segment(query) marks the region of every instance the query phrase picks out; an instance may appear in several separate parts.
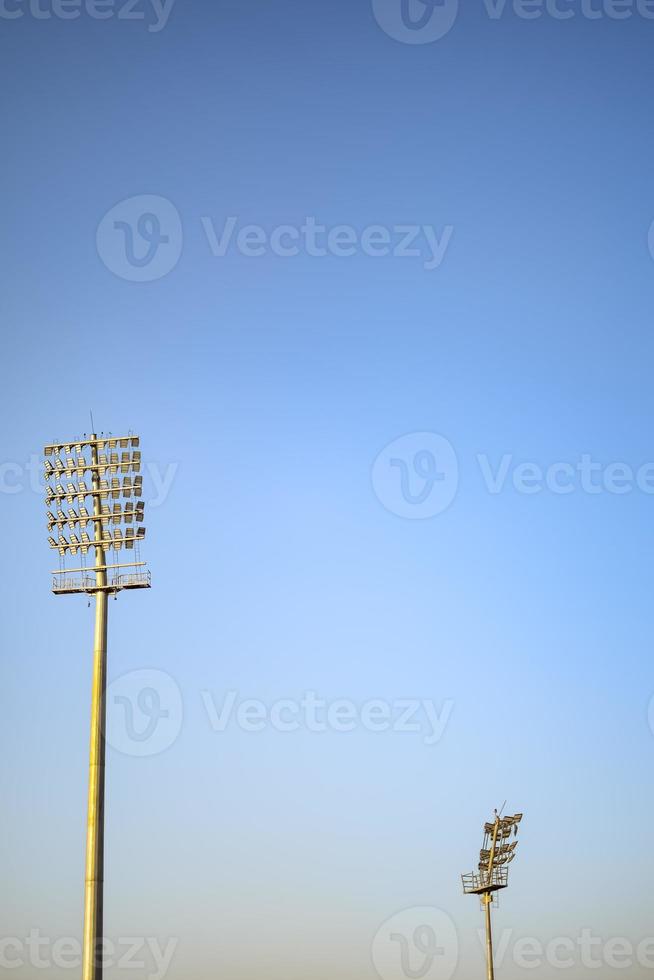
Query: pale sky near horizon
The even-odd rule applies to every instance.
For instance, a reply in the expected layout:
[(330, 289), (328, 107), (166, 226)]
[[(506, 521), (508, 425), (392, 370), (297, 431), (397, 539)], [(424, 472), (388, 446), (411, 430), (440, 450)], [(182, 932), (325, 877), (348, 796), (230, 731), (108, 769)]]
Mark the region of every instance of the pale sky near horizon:
[(654, 24), (648, 4), (571, 0), (539, 5), (372, 0), (178, 0), (173, 5), (5, 0), (0, 6), (0, 51), (5, 94), (2, 442), (0, 461), (3, 784), (0, 978), (78, 977), (75, 946), (81, 931), (92, 613), (83, 597), (53, 598), (44, 506), (34, 468), (44, 443), (90, 430), (136, 430), (142, 438), (151, 592), (125, 594), (110, 604), (106, 931), (115, 948), (105, 978), (178, 980), (465, 980), (484, 975), (478, 902), (462, 894), (459, 875), (475, 867), (484, 822), (500, 804), (525, 813), (509, 887), (495, 915), (499, 980), (649, 976), (654, 966), (651, 839), (654, 745), (651, 586), (654, 468), (651, 309), (654, 295), (651, 90)]

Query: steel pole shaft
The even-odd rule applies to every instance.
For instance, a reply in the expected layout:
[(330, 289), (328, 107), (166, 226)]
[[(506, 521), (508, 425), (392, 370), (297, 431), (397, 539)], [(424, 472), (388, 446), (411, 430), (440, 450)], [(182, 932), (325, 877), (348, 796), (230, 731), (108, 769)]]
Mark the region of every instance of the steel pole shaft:
[(487, 975), (487, 980), (494, 980), (493, 947), (492, 942), (491, 913), (492, 895), (488, 893), (484, 895), (485, 913), (486, 939)]
[[(85, 887), (82, 980), (102, 980), (104, 853), (106, 688), (107, 666), (107, 627), (108, 595), (104, 588), (107, 583), (104, 549), (95, 545), (96, 585), (99, 590), (95, 595), (95, 616), (89, 769)], [(97, 494), (94, 498), (94, 515), (99, 516), (101, 512), (100, 498)], [(95, 522), (95, 540), (101, 539), (102, 533), (100, 522)], [(99, 489), (98, 470), (93, 470), (93, 489)], [(92, 446), (93, 463), (97, 466), (97, 446)]]

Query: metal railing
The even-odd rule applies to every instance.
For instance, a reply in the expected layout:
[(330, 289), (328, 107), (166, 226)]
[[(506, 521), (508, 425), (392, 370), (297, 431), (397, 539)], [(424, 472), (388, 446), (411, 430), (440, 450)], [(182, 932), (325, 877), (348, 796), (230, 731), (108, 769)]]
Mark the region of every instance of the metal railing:
[(68, 578), (58, 575), (54, 575), (53, 582), (52, 591), (65, 593), (74, 592), (83, 592), (95, 587), (95, 576), (86, 576), (79, 578)]
[(151, 587), (151, 573), (149, 572), (139, 572), (119, 575), (114, 577), (111, 584), (119, 589), (130, 588), (147, 588)]
[[(53, 577), (52, 591), (56, 594), (85, 593), (93, 593), (98, 591), (95, 575), (87, 575), (79, 577), (67, 577), (56, 573)], [(104, 591), (117, 592), (126, 589), (151, 588), (151, 573), (147, 572), (135, 572), (113, 576), (107, 582)]]
[(465, 893), (478, 893), (482, 891), (507, 887), (508, 883), (508, 868), (504, 867), (494, 867), (490, 875), (485, 871), (473, 872), (462, 876), (463, 889)]

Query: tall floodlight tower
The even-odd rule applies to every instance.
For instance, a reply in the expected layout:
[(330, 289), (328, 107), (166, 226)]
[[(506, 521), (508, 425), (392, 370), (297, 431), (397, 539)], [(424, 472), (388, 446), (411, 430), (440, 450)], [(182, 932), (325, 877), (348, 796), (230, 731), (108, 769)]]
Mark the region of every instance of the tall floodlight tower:
[[(46, 504), (50, 547), (59, 552), (59, 569), (53, 571), (52, 591), (56, 595), (84, 594), (95, 597), (95, 608), (85, 887), (82, 980), (102, 980), (104, 844), (105, 744), (108, 597), (123, 590), (150, 588), (150, 575), (140, 557), (139, 545), (145, 536), (142, 494), (141, 458), (138, 435), (118, 437), (90, 435), (64, 443), (53, 443), (45, 447)], [(66, 568), (67, 558), (79, 555), (79, 568)], [(134, 560), (119, 561), (122, 548), (132, 552)], [(94, 557), (91, 563), (87, 557), (91, 551)]]
[(494, 980), (494, 971), (491, 920), (491, 908), (494, 893), (508, 886), (508, 864), (514, 859), (518, 842), (510, 838), (517, 836), (519, 823), (522, 819), (523, 813), (503, 817), (495, 811), (494, 821), (484, 824), (484, 837), (477, 871), (462, 876), (464, 893), (478, 895), (485, 913), (487, 972), (487, 980)]

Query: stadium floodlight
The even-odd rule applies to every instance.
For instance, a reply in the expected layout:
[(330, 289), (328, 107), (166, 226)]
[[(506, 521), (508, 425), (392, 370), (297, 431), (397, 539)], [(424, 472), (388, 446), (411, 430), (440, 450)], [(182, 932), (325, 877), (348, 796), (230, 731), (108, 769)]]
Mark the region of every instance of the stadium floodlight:
[[(125, 476), (122, 483), (115, 473), (139, 474), (141, 466), (138, 436), (108, 437), (91, 434), (80, 439), (47, 445), (44, 449), (48, 538), (50, 549), (59, 552), (60, 568), (53, 572), (53, 594), (84, 594), (95, 597), (95, 615), (87, 828), (82, 980), (102, 980), (104, 847), (105, 745), (108, 597), (125, 589), (150, 588), (150, 574), (140, 557), (139, 546), (145, 536), (145, 526), (126, 528), (124, 536), (119, 524), (143, 520), (144, 502), (121, 506), (121, 498), (141, 497), (142, 493), (142, 475)], [(80, 553), (81, 568), (66, 568), (66, 559)], [(125, 547), (133, 553), (128, 560), (120, 562), (120, 552)], [(87, 567), (85, 558), (92, 550), (95, 561)], [(116, 557), (113, 563), (108, 563), (108, 554), (112, 549)], [(119, 460), (117, 445), (126, 449)]]
[(494, 980), (494, 972), (491, 918), (491, 908), (494, 893), (508, 886), (508, 864), (514, 859), (518, 842), (510, 840), (517, 835), (523, 813), (503, 817), (495, 811), (494, 821), (484, 824), (484, 837), (477, 871), (462, 876), (462, 880), (464, 893), (478, 895), (485, 913), (487, 976), (487, 980)]

